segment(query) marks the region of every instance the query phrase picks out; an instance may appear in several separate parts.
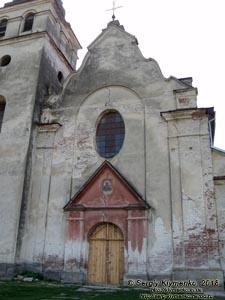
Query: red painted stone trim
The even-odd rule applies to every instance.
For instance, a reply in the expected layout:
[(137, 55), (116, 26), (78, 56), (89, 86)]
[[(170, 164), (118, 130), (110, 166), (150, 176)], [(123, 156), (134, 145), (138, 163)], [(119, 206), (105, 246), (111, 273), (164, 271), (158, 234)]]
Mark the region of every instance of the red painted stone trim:
[[(103, 209), (107, 207), (111, 209), (115, 209), (119, 208), (126, 209), (149, 209), (150, 207), (148, 203), (144, 200), (142, 198), (135, 189), (108, 161), (105, 161), (96, 171), (90, 178), (72, 198), (66, 205), (64, 208), (65, 211), (78, 210), (90, 210)], [(114, 191), (109, 194), (105, 194), (101, 190), (100, 181), (105, 179), (106, 173), (113, 178)], [(88, 192), (91, 190), (92, 188), (92, 192)]]

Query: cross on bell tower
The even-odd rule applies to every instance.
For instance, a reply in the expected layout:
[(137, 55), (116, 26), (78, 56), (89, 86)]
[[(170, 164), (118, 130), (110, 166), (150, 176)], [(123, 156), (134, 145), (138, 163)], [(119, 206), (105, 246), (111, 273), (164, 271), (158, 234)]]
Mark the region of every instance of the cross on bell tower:
[(120, 6), (116, 7), (115, 2), (115, 0), (113, 2), (113, 8), (111, 9), (105, 10), (108, 11), (113, 11), (113, 13), (112, 18), (114, 22), (115, 20), (115, 10), (123, 7), (124, 6)]

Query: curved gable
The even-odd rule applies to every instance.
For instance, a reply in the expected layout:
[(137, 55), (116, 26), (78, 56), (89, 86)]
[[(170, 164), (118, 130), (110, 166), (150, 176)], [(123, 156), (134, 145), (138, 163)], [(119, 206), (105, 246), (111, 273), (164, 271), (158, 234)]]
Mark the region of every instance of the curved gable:
[(103, 87), (111, 85), (121, 85), (133, 89), (137, 92), (144, 89), (150, 85), (160, 81), (160, 85), (166, 82), (156, 61), (152, 59), (148, 59), (144, 58), (138, 46), (137, 39), (128, 33), (120, 26), (111, 22), (108, 26), (88, 48), (88, 52), (79, 70), (73, 74), (64, 89), (64, 95), (68, 98), (71, 94), (82, 95), (86, 96), (90, 94), (94, 91)]

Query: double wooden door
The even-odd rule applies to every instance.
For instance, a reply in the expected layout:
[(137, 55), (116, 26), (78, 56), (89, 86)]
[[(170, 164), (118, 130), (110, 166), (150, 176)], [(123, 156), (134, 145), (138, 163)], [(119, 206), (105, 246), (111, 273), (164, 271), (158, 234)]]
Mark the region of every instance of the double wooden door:
[(124, 240), (123, 235), (121, 231), (116, 225), (109, 223), (103, 223), (96, 227), (89, 239), (89, 249), (88, 272), (88, 282), (92, 284), (123, 284), (124, 266)]

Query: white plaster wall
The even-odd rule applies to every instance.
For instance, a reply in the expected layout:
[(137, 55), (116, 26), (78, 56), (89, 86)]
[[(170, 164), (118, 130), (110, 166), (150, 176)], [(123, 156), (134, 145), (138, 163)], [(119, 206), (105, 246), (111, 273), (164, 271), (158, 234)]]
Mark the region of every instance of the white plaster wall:
[(27, 211), (27, 215), (23, 238), (23, 243), (20, 258), (21, 261), (25, 260), (30, 263), (35, 262), (45, 263), (46, 267), (53, 268), (62, 268), (64, 261), (64, 246), (66, 237), (65, 218), (63, 208), (70, 198), (71, 177), (72, 165), (72, 153), (70, 147), (70, 143), (74, 144), (74, 138), (68, 133), (69, 131), (60, 128), (55, 132), (39, 132), (37, 138), (33, 152), (32, 178), (31, 179), (29, 205)]
[[(184, 111), (173, 115), (174, 119), (169, 121), (168, 125), (169, 127), (170, 162), (171, 190), (173, 231), (174, 265), (175, 268), (192, 267), (207, 268), (211, 269), (220, 267), (218, 252), (218, 247), (215, 246), (218, 242), (217, 220), (216, 213), (216, 204), (214, 194), (212, 163), (208, 125), (208, 117), (203, 115), (196, 116)], [(200, 241), (197, 248), (198, 239)], [(200, 248), (204, 245), (204, 248)]]
[(219, 244), (219, 249), (220, 253), (221, 265), (224, 272), (225, 270), (225, 180), (221, 180), (223, 181), (217, 181), (215, 184), (215, 194), (217, 202), (217, 214), (218, 218)]
[[(125, 123), (125, 139), (121, 151), (113, 158), (110, 161), (135, 187), (140, 194), (144, 195), (145, 189), (145, 167), (144, 144), (144, 108), (140, 99), (133, 91), (124, 87), (114, 86), (109, 86), (109, 87), (101, 89), (93, 93), (84, 101), (79, 110), (76, 120), (75, 138), (74, 167), (73, 176), (74, 180), (73, 189), (73, 193), (76, 193), (78, 187), (84, 184), (87, 179), (92, 175), (97, 168), (106, 159), (99, 155), (96, 146), (95, 137), (99, 118), (105, 111), (113, 109), (118, 111), (122, 116)], [(134, 141), (133, 138), (135, 136), (139, 138)]]
[(225, 176), (225, 152), (214, 149), (212, 149), (213, 167), (213, 175), (216, 176)]
[(225, 271), (225, 216), (225, 176), (225, 153), (221, 151), (214, 149), (212, 149), (213, 165), (213, 171), (215, 178), (214, 182), (215, 184), (215, 192), (217, 211), (218, 222), (219, 240), (219, 246), (222, 269)]
[(0, 51), (0, 57), (7, 54), (11, 56), (11, 61), (9, 65), (5, 67), (1, 67), (1, 94), (6, 98), (6, 107), (2, 129), (0, 136), (0, 193), (1, 213), (0, 224), (1, 222), (0, 243), (0, 262), (14, 262), (14, 258), (16, 247), (17, 235), (20, 213), (20, 207), (22, 198), (24, 177), (26, 165), (27, 153), (29, 144), (31, 129), (36, 90), (36, 86), (39, 70), (40, 57), (42, 42), (36, 39), (30, 48), (30, 43), (26, 41), (10, 46), (6, 43), (1, 46)]
[[(153, 276), (156, 274), (166, 274), (171, 271), (172, 265), (172, 259), (173, 255), (172, 250), (171, 213), (170, 184), (169, 158), (168, 153), (168, 133), (167, 124), (160, 115), (160, 105), (149, 99), (145, 103), (149, 106), (146, 107), (146, 130), (145, 128), (146, 139), (146, 199), (152, 208), (152, 216), (149, 220), (148, 247), (148, 272), (149, 276)], [(174, 102), (172, 98), (170, 102)], [(162, 99), (160, 103), (164, 103)]]
[(132, 250), (132, 248), (131, 241), (128, 241), (127, 258), (127, 267), (128, 265), (127, 271), (130, 277), (132, 278), (132, 274), (134, 274), (134, 276), (145, 276), (147, 269), (147, 264), (146, 266), (147, 258), (146, 254), (147, 244), (147, 239), (145, 238), (143, 239), (142, 248), (142, 252), (139, 252), (138, 248), (137, 248), (134, 250)]
[(148, 244), (149, 242), (148, 257), (148, 275), (152, 278), (159, 276), (163, 277), (169, 274), (171, 274), (173, 265), (172, 247), (171, 228), (166, 227), (166, 219), (165, 221), (160, 217), (154, 217), (154, 223), (150, 224), (151, 229), (149, 229)]

